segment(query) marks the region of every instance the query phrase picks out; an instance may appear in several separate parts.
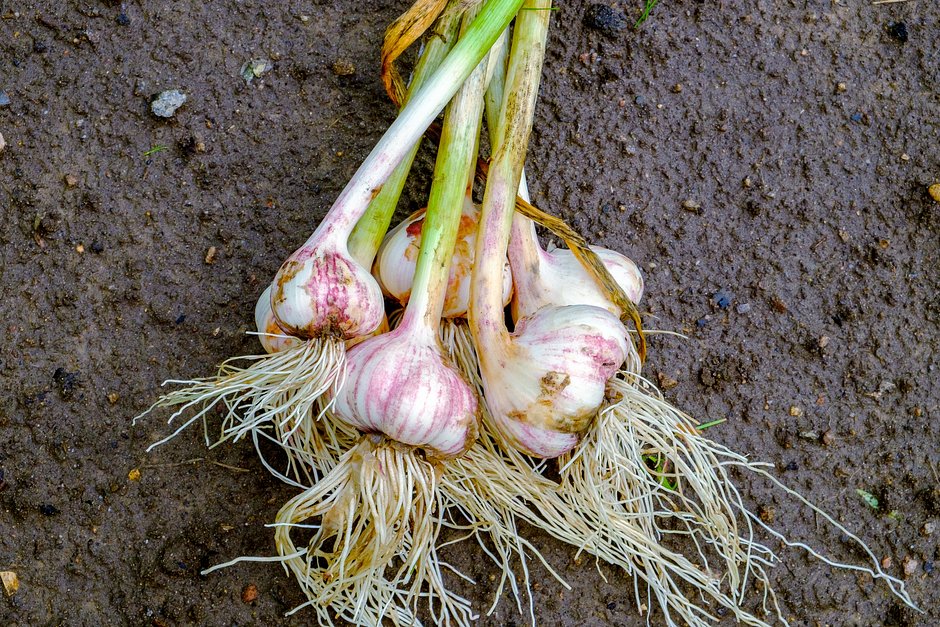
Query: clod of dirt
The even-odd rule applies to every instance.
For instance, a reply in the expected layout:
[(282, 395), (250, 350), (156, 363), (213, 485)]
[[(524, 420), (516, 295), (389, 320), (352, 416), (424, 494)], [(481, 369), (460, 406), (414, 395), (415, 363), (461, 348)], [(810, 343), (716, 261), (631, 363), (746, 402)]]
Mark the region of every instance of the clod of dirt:
[(186, 94), (176, 89), (161, 92), (151, 103), (151, 111), (156, 116), (164, 118), (171, 118), (180, 107), (186, 102), (187, 98)]
[(603, 4), (592, 4), (586, 10), (583, 18), (583, 22), (586, 27), (599, 32), (605, 36), (611, 38), (615, 38), (623, 31), (627, 28), (628, 24), (625, 15), (621, 12)]
[(244, 603), (249, 604), (257, 600), (259, 593), (258, 589), (256, 585), (251, 583), (244, 587), (241, 593), (241, 598)]
[(664, 390), (668, 390), (674, 388), (678, 385), (678, 381), (676, 379), (672, 378), (663, 372), (659, 372), (657, 375), (660, 389)]
[(70, 400), (76, 388), (80, 387), (80, 382), (78, 376), (79, 372), (67, 372), (64, 368), (60, 367), (53, 372), (53, 380), (58, 387), (61, 397), (65, 400)]
[(54, 516), (59, 514), (60, 510), (53, 505), (47, 503), (45, 504), (41, 504), (38, 509), (41, 514), (45, 516)]
[(710, 388), (718, 388), (724, 383), (729, 382), (746, 383), (746, 372), (742, 363), (736, 358), (717, 355), (710, 355), (705, 359), (705, 363), (699, 373), (699, 379), (703, 386)]
[(356, 70), (355, 65), (347, 59), (337, 59), (332, 63), (331, 68), (332, 72), (337, 76), (350, 76), (354, 74)]
[(12, 571), (0, 571), (0, 580), (8, 597), (11, 597), (17, 593), (19, 586), (19, 580), (17, 574)]
[(900, 43), (906, 43), (908, 40), (908, 31), (905, 22), (891, 22), (886, 28), (888, 35)]

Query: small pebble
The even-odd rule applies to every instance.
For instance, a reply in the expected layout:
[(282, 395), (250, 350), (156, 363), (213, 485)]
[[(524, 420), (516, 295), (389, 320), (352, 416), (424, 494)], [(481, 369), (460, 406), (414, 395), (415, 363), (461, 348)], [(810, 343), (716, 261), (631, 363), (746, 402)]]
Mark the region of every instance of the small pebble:
[(824, 446), (831, 446), (835, 441), (835, 436), (832, 430), (826, 430), (822, 435), (821, 440)]
[(138, 468), (134, 468), (128, 472), (128, 480), (135, 482), (139, 482), (141, 479), (141, 472)]
[(906, 162), (911, 160), (909, 159), (911, 159), (910, 155), (906, 153), (902, 153), (901, 157), (900, 155), (901, 160)]
[(67, 187), (71, 188), (76, 186), (78, 182), (77, 178), (71, 174), (67, 174), (64, 178)]
[(920, 567), (920, 562), (915, 558), (906, 555), (902, 562), (903, 572), (905, 577), (909, 577), (915, 574)]
[(79, 244), (75, 246), (75, 251), (80, 254), (84, 253), (85, 249), (83, 244)]
[(795, 417), (802, 417), (804, 414), (803, 410), (799, 407), (794, 405), (789, 408), (789, 415)]
[(817, 344), (820, 349), (824, 349), (828, 346), (830, 342), (830, 338), (827, 336), (823, 335), (818, 339)]
[(251, 583), (244, 587), (241, 593), (241, 598), (244, 603), (248, 604), (254, 602), (259, 597), (259, 592), (256, 585)]
[(928, 191), (929, 195), (933, 198), (932, 199), (940, 204), (940, 183), (936, 183), (929, 186)]
[(647, 101), (645, 97), (641, 95), (639, 95), (635, 97), (635, 104), (636, 104), (640, 106), (644, 106), (645, 105)]
[(883, 570), (887, 570), (890, 569), (893, 564), (893, 559), (889, 556), (885, 556), (881, 561), (881, 566)]
[(847, 91), (847, 84), (844, 82), (839, 82), (836, 87), (836, 91), (839, 93), (843, 93)]
[(925, 561), (923, 568), (924, 572), (929, 575), (933, 573), (935, 567), (933, 561)]
[(151, 110), (153, 114), (159, 117), (168, 118), (173, 117), (174, 113), (187, 101), (187, 96), (179, 90), (175, 89), (162, 92), (155, 98), (151, 104)]
[(734, 294), (725, 290), (721, 290), (713, 295), (714, 303), (720, 308), (725, 309), (729, 307), (734, 297)]
[(207, 265), (211, 265), (215, 262), (217, 254), (217, 248), (214, 246), (210, 246), (206, 253), (204, 260)]
[(908, 31), (905, 22), (892, 22), (887, 27), (887, 32), (892, 38), (901, 43), (906, 43), (908, 40)]
[(336, 76), (350, 76), (355, 74), (356, 69), (354, 64), (347, 59), (337, 59), (332, 64), (331, 69)]
[(745, 314), (749, 312), (751, 309), (751, 305), (748, 303), (743, 303), (738, 305), (736, 309), (737, 313), (741, 314)]
[(850, 118), (852, 121), (857, 123), (862, 121), (862, 114), (858, 112), (851, 114)]
[(691, 199), (686, 199), (688, 200), (683, 201), (681, 206), (685, 210), (692, 212), (698, 212), (701, 208), (701, 204)]
[(748, 176), (743, 179), (742, 183), (745, 188), (751, 188), (753, 184), (752, 179)]
[(678, 385), (678, 381), (676, 379), (672, 378), (663, 372), (659, 372), (657, 375), (660, 388), (663, 390), (668, 390), (674, 388)]
[(677, 84), (673, 86), (672, 91), (677, 94), (682, 92), (683, 90), (683, 85), (679, 83), (677, 83)]
[(119, 395), (114, 392), (112, 392), (107, 395), (108, 402), (113, 405), (117, 403), (119, 399)]
[(126, 13), (122, 10), (118, 15), (116, 19), (117, 24), (121, 26), (127, 26), (130, 24), (130, 20)]
[(922, 535), (926, 537), (930, 536), (934, 533), (936, 529), (937, 523), (933, 521), (925, 522), (920, 531)]
[(6, 145), (5, 139), (4, 138), (2, 134), (0, 134), (0, 152), (1, 152), (5, 149)]

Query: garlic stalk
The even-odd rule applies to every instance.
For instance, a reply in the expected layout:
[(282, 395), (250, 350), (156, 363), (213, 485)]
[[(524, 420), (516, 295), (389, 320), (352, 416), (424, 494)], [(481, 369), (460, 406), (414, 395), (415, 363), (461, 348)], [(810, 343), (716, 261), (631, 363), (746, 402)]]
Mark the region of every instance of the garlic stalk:
[[(404, 306), (411, 295), (418, 253), (421, 246), (421, 228), (425, 218), (425, 210), (421, 209), (408, 217), (387, 234), (376, 257), (373, 273), (385, 294)], [(451, 266), (442, 316), (447, 319), (466, 316), (470, 295), (470, 278), (473, 265), (479, 219), (479, 211), (469, 196), (465, 196)], [(507, 259), (503, 267), (502, 290), (504, 304), (509, 304), (512, 294), (512, 277)]]
[[(446, 110), (442, 134), (414, 278), (413, 290), (401, 323), (394, 331), (365, 340), (348, 351), (346, 383), (336, 387), (331, 416), (367, 434), (321, 481), (293, 499), (278, 513), (276, 544), (286, 566), (296, 575), (311, 603), (359, 624), (381, 624), (384, 618), (410, 623), (419, 600), (425, 599), (438, 624), (467, 625), (472, 616), (468, 603), (445, 588), (435, 545), (442, 521), (437, 483), (447, 460), (460, 456), (475, 442), (478, 426), (479, 403), (474, 389), (466, 382), (445, 355), (437, 334), (446, 295), (450, 263), (459, 227), (463, 197), (475, 162), (475, 149), (481, 123), (486, 63), (471, 75)], [(307, 549), (298, 550), (291, 537), (291, 526), (319, 516), (320, 524)]]
[(501, 261), (507, 248), (522, 167), (531, 128), (550, 13), (550, 2), (528, 2), (516, 22), (502, 111), (506, 111), (489, 169), (471, 288), (470, 326), (478, 351), (486, 402), (494, 425), (507, 443), (538, 457), (555, 457), (574, 447), (602, 403), (607, 380), (617, 371), (627, 352), (625, 329), (618, 319), (604, 309), (588, 306), (544, 307), (529, 318), (520, 320), (511, 335), (505, 327), (500, 287)]

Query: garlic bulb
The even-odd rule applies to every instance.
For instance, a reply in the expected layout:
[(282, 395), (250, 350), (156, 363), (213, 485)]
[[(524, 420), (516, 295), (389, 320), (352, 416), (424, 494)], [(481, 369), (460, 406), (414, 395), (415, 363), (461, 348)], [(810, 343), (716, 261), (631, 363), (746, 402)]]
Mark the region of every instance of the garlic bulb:
[(267, 353), (276, 353), (300, 344), (303, 340), (289, 335), (278, 325), (271, 308), (271, 292), (272, 288), (270, 284), (258, 299), (255, 309), (255, 321), (260, 342)]
[[(567, 249), (557, 249), (550, 252), (538, 249), (539, 263), (528, 267), (528, 271), (516, 275), (512, 305), (512, 315), (515, 320), (531, 315), (539, 308), (548, 305), (591, 305), (604, 308), (618, 316), (623, 313), (608, 297), (571, 251)], [(644, 283), (637, 265), (629, 258), (615, 251), (597, 246), (591, 246), (615, 280), (633, 303), (639, 303), (643, 293)], [(514, 229), (513, 237), (518, 233)]]
[(286, 260), (276, 275), (271, 295), (271, 307), (278, 325), (290, 334), (305, 339), (327, 336), (350, 339), (371, 333), (380, 326), (385, 314), (381, 290), (372, 275), (349, 255), (345, 242), (335, 244), (329, 236), (321, 240), (316, 234)]
[(334, 413), (337, 417), (367, 433), (381, 433), (398, 442), (425, 448), (438, 457), (451, 457), (461, 455), (475, 440), (478, 416), (478, 404), (475, 392), (451, 364), (447, 363), (436, 337), (429, 334), (415, 334), (404, 326), (391, 332), (364, 341), (347, 352), (347, 380), (335, 396)]
[[(421, 243), (421, 231), (426, 211), (422, 209), (412, 215), (387, 234), (379, 250), (373, 269), (373, 273), (385, 294), (405, 305), (410, 297), (417, 259)], [(479, 217), (479, 210), (467, 196), (463, 205), (444, 303), (443, 318), (466, 317), (470, 294), (470, 277), (473, 264)], [(512, 292), (512, 276), (507, 259), (503, 269), (502, 282), (504, 305), (509, 302)]]
[(481, 371), (486, 401), (495, 426), (508, 443), (529, 454), (548, 458), (555, 457), (573, 448), (590, 424), (603, 402), (607, 380), (615, 374), (627, 355), (627, 331), (616, 316), (602, 308), (584, 305), (543, 307), (530, 317), (522, 318), (507, 341), (494, 343), (480, 353)]

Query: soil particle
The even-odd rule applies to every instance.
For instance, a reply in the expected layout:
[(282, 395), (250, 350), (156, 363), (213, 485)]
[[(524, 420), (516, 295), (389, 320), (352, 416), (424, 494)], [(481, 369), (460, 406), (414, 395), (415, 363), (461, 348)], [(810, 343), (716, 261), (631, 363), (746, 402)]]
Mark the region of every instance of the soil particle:
[(900, 43), (907, 43), (908, 39), (908, 32), (907, 25), (903, 22), (893, 22), (888, 24), (886, 28), (888, 35), (893, 39)]
[(599, 32), (605, 36), (612, 39), (617, 38), (628, 26), (628, 22), (623, 12), (604, 4), (596, 3), (587, 7), (584, 13), (583, 20), (584, 25), (588, 28)]
[(249, 604), (254, 602), (258, 599), (259, 593), (257, 586), (252, 583), (248, 583), (242, 590), (241, 595), (241, 599), (243, 603)]

